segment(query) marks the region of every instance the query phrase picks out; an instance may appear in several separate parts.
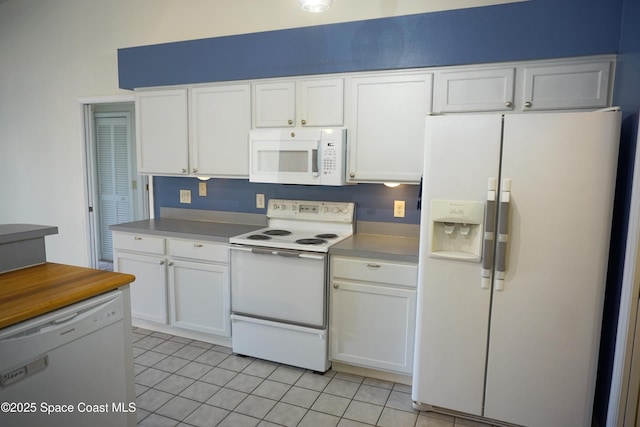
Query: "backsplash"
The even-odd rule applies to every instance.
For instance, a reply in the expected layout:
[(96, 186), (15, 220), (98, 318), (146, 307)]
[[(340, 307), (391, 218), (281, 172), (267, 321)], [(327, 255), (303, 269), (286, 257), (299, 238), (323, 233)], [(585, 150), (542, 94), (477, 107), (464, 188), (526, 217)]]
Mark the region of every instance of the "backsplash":
[[(348, 201), (355, 202), (357, 206), (356, 210), (357, 220), (362, 221), (392, 222), (410, 224), (419, 224), (420, 216), (417, 206), (419, 185), (402, 185), (392, 188), (379, 184), (361, 184), (335, 187), (254, 183), (241, 179), (211, 179), (207, 181), (201, 181), (196, 178), (155, 176), (154, 181), (154, 217), (160, 217), (160, 208), (165, 207), (265, 214), (267, 209), (256, 209), (256, 194), (265, 194), (265, 202), (272, 198), (327, 201)], [(405, 218), (393, 217), (394, 200), (405, 200)], [(180, 203), (180, 190), (191, 190), (191, 204)], [(207, 187), (207, 196), (202, 197), (198, 195), (200, 182), (205, 182)]]

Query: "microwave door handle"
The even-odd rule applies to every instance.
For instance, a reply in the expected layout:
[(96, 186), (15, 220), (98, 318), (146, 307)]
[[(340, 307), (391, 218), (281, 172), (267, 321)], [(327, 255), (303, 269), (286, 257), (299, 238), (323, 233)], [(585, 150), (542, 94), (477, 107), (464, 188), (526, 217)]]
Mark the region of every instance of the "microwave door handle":
[(312, 149), (312, 168), (313, 176), (319, 176), (321, 158), (318, 147), (314, 149)]

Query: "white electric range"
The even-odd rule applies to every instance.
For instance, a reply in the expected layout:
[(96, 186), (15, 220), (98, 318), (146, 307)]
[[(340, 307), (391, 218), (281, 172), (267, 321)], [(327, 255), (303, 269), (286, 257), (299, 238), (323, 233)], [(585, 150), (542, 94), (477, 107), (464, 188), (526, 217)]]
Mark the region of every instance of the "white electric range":
[(355, 203), (346, 202), (327, 202), (271, 199), (267, 208), (268, 227), (231, 238), (231, 298), (233, 349), (235, 353), (265, 359), (322, 372), (329, 368), (328, 353), (328, 286), (328, 265), (327, 252), (331, 246), (351, 236), (354, 232)]

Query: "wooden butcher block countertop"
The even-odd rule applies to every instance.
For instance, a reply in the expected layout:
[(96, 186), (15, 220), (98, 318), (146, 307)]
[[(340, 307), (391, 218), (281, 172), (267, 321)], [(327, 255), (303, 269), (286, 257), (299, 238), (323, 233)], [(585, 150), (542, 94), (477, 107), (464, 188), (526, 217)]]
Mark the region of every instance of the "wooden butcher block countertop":
[(130, 283), (135, 279), (134, 275), (103, 271), (87, 268), (51, 263), (46, 263), (35, 266), (29, 267), (0, 274), (0, 329), (18, 323), (112, 290)]

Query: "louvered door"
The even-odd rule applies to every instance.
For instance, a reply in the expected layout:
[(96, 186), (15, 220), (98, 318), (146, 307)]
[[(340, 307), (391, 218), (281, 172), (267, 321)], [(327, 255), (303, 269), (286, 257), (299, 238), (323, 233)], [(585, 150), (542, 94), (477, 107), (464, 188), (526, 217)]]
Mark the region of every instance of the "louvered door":
[(133, 207), (131, 189), (131, 181), (130, 132), (128, 119), (124, 117), (96, 117), (97, 162), (98, 176), (99, 209), (98, 216), (100, 239), (100, 260), (113, 260), (112, 237), (109, 225), (133, 221)]

